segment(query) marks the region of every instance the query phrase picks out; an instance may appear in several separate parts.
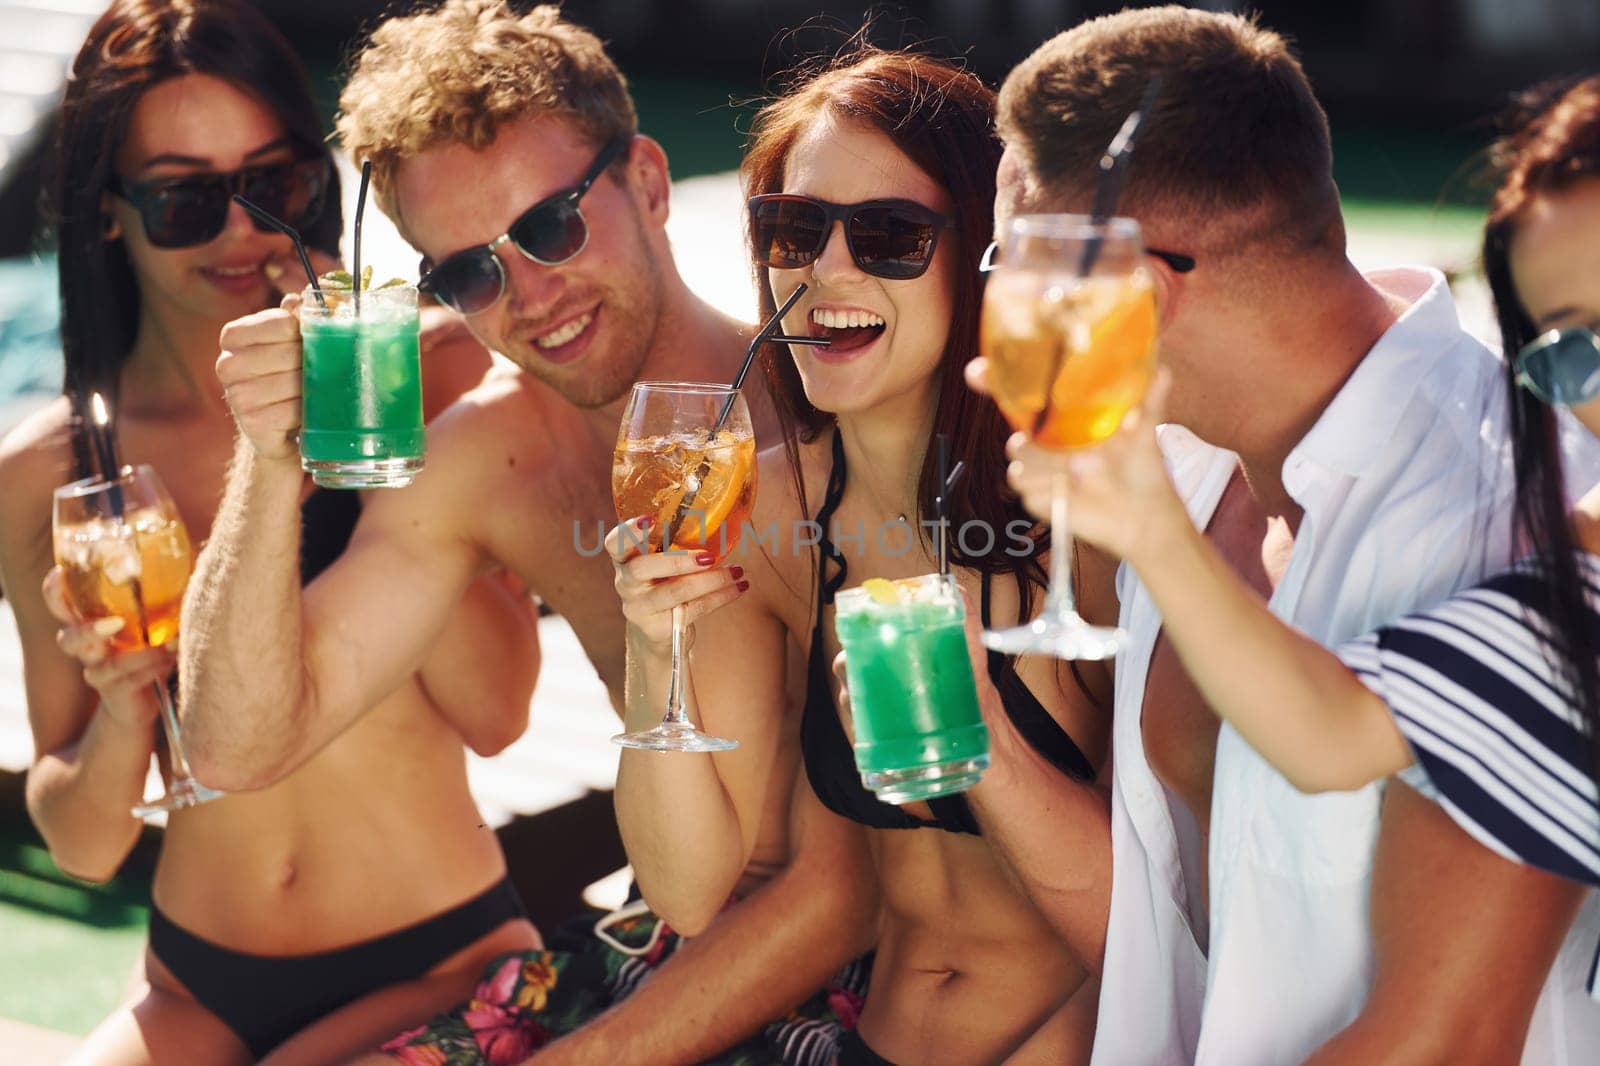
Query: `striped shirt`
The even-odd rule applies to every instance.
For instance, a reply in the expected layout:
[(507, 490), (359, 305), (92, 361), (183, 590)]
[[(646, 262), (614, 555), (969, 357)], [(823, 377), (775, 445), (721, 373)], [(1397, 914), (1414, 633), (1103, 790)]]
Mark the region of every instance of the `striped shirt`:
[[(1417, 763), (1402, 774), (1405, 781), (1440, 804), (1463, 829), (1489, 848), (1509, 858), (1588, 885), (1600, 885), (1600, 792), (1596, 785), (1590, 739), (1581, 714), (1552, 665), (1540, 634), (1546, 622), (1535, 606), (1541, 599), (1540, 577), (1523, 566), (1497, 576), (1431, 610), (1413, 614), (1339, 648), (1341, 659), (1390, 707)], [(1600, 559), (1584, 553), (1580, 567), (1592, 609), (1600, 611)], [(1600, 956), (1589, 972), (1589, 995), (1600, 1000)]]

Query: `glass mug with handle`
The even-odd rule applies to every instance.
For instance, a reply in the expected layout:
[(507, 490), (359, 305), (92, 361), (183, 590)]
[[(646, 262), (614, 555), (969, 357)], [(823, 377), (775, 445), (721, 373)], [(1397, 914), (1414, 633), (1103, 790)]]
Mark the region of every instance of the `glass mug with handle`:
[(321, 487), (358, 489), (408, 486), (424, 466), (426, 442), (420, 364), (420, 333), (416, 286), (396, 282), (362, 291), (358, 302), (351, 288), (339, 289), (324, 282), (322, 299), (309, 287), (303, 291), (299, 311), (303, 353), (302, 423), (299, 438), (302, 466)]
[[(726, 385), (656, 382), (634, 384), (619, 430), (613, 465), (613, 501), (620, 522), (646, 515), (652, 518), (644, 548), (653, 551), (710, 552), (719, 562), (733, 551), (753, 508), (756, 480), (755, 439), (743, 395)], [(618, 745), (650, 750), (708, 752), (734, 749), (738, 742), (705, 734), (688, 720), (683, 698), (686, 633), (683, 605), (674, 608), (668, 705), (664, 721), (651, 730), (612, 737)]]
[[(92, 476), (55, 489), (52, 526), (54, 561), (62, 572), (66, 599), (76, 616), (87, 623), (115, 616), (125, 624), (107, 639), (119, 652), (166, 645), (178, 635), (180, 606), (193, 564), (191, 540), (173, 501), (152, 468), (142, 465), (124, 468), (115, 482)], [(184, 755), (178, 721), (168, 684), (158, 682), (155, 687), (166, 737), (171, 777), (166, 795), (131, 808), (136, 817), (198, 805), (223, 795), (192, 778)]]
[[(1152, 281), (1137, 221), (1119, 217), (1098, 224), (1085, 215), (1023, 215), (1011, 219), (998, 244), (998, 261), (989, 267), (980, 326), (980, 346), (987, 361), (990, 392), (1010, 425), (1046, 448), (1067, 450), (1095, 445), (1115, 433), (1125, 416), (1143, 400), (1156, 367), (1156, 315)], [(1058, 472), (1053, 485), (1050, 588), (1041, 614), (1030, 623), (984, 634), (987, 647), (1009, 654), (1039, 653), (1067, 659), (1104, 659), (1115, 655), (1126, 637), (1120, 629), (1092, 626), (1076, 612), (1072, 590), (1071, 541), (1066, 475)]]

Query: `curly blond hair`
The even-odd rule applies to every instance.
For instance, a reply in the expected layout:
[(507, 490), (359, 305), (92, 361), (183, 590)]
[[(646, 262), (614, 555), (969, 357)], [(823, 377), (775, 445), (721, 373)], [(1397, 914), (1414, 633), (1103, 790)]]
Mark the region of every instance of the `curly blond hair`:
[(492, 142), (501, 124), (540, 114), (566, 118), (597, 145), (637, 133), (637, 116), (624, 78), (593, 33), (563, 18), (555, 5), (541, 5), (519, 16), (505, 0), (450, 0), (429, 12), (384, 21), (355, 61), (353, 72), (341, 95), (337, 130), (353, 159), (372, 161), (372, 191), (385, 212), (397, 219), (393, 180), (398, 161), (443, 143), (459, 143), (478, 150)]

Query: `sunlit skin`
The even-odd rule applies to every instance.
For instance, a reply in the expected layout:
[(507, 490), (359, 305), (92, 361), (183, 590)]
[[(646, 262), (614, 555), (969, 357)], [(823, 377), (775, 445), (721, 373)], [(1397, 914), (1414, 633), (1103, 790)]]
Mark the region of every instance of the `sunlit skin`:
[[(1537, 331), (1580, 326), (1600, 329), (1600, 178), (1590, 177), (1536, 196), (1520, 214), (1510, 246), (1510, 265), (1518, 294)], [(1600, 435), (1600, 397), (1570, 409), (1591, 432)]]
[[(1075, 533), (1128, 560), (1151, 592), (1164, 620), (1163, 645), (1171, 669), (1190, 679), (1198, 712), (1220, 714), (1297, 787), (1305, 791), (1347, 791), (1391, 775), (1414, 759), (1386, 705), (1351, 674), (1331, 652), (1276, 619), (1261, 596), (1288, 557), (1281, 537), (1217, 533), (1227, 496), (1204, 536), (1194, 529), (1170, 482), (1152, 430), (1172, 415), (1162, 387), (1111, 442), (1068, 458)], [(1477, 845), (1440, 808), (1391, 783), (1373, 871), (1371, 922), (1379, 960), (1371, 996), (1359, 1017), (1310, 1060), (1322, 1064), (1371, 1061), (1403, 1035), (1430, 1061), (1513, 1061), (1521, 1048), (1541, 983), (1583, 898), (1581, 887), (1532, 867), (1511, 864)], [(1600, 316), (1600, 179), (1587, 178), (1565, 188), (1536, 194), (1516, 217), (1510, 256), (1516, 295), (1538, 330), (1591, 324)], [(1032, 510), (1047, 507), (1050, 473), (1044, 455), (1019, 443), (1011, 479)], [(1572, 515), (1578, 542), (1590, 552), (1600, 551), (1600, 491), (1591, 488)], [(1484, 923), (1480, 937), (1421, 954), (1406, 945), (1440, 944), (1439, 933), (1468, 912)], [(1599, 398), (1572, 410), (1589, 432), (1600, 430)], [(1189, 740), (1194, 765), (1212, 761), (1210, 741)], [(1146, 702), (1144, 736), (1152, 766), (1161, 772), (1149, 727), (1153, 704)], [(1493, 972), (1494, 989), (1468, 975)], [(1151, 662), (1150, 689), (1155, 691), (1157, 662)], [(1204, 825), (1205, 806), (1190, 804)], [(1426, 1015), (1416, 1004), (1429, 996)]]
[[(671, 610), (678, 603), (697, 621), (689, 715), (711, 734), (740, 738), (738, 758), (670, 761), (625, 751), (618, 786), (619, 824), (644, 895), (670, 922), (688, 929), (710, 918), (735, 882), (772, 776), (793, 774), (800, 757), (793, 692), (811, 640), (816, 583), (812, 553), (780, 540), (780, 549), (745, 554), (745, 582), (731, 590), (703, 578), (693, 560), (631, 554), (618, 527), (608, 541), (618, 565), (617, 588), (630, 624), (630, 666), (646, 680), (628, 706), (629, 728), (648, 728), (658, 720), (667, 671)], [(863, 935), (876, 937), (876, 962), (860, 1030), (876, 1050), (897, 1061), (1066, 1062), (1087, 1049), (1093, 1011), (1062, 1011), (1075, 989), (1092, 986), (1076, 958), (1012, 884), (986, 839), (941, 831), (866, 830), (823, 808), (800, 772), (794, 800), (795, 822), (836, 838), (838, 911), (865, 912)], [(772, 296), (780, 304), (801, 281), (810, 286), (784, 323), (786, 331), (815, 334), (813, 310), (869, 312), (884, 319), (881, 335), (846, 353), (791, 348), (808, 401), (837, 416), (849, 477), (834, 519), (837, 530), (874, 530), (915, 509), (916, 478), (931, 429), (940, 362), (953, 316), (956, 241), (945, 231), (928, 272), (914, 280), (880, 280), (856, 268), (837, 222), (821, 255), (804, 269), (770, 272)], [(843, 204), (883, 198), (909, 199), (948, 215), (947, 193), (879, 131), (863, 124), (822, 116), (803, 129), (788, 155), (779, 190)], [(921, 543), (897, 556), (868, 533), (862, 545), (840, 537), (851, 586), (873, 577), (898, 578), (928, 573), (936, 566)], [(789, 531), (804, 517), (783, 450), (764, 452), (753, 523)], [(1052, 665), (1022, 662), (1018, 674), (1093, 756), (1099, 750), (1089, 712), (1069, 712)], [(818, 508), (831, 464), (831, 431), (799, 450), (810, 513)], [(1003, 626), (1018, 614), (1014, 581), (994, 579), (993, 619)], [(833, 663), (839, 652), (830, 609), (821, 619), (821, 662)], [(957, 571), (972, 605), (978, 601), (978, 575)], [(851, 729), (849, 701), (839, 692), (841, 722)], [(985, 714), (1005, 715), (988, 699)], [(925, 803), (907, 809), (928, 818)]]
[[(882, 335), (870, 345), (841, 356), (824, 347), (790, 346), (810, 403), (822, 410), (844, 413), (856, 411), (923, 411), (929, 408), (937, 382), (932, 373), (944, 346), (952, 311), (954, 235), (943, 231), (928, 271), (914, 280), (885, 280), (862, 272), (852, 261), (841, 224), (837, 222), (820, 257), (802, 270), (769, 272), (774, 300), (781, 305), (802, 281), (811, 286), (783, 321), (786, 332), (803, 336), (811, 334), (814, 310), (873, 312), (886, 320)], [(949, 211), (948, 195), (875, 129), (825, 116), (814, 122), (798, 139), (789, 155), (781, 191), (806, 195), (838, 204), (851, 204), (885, 196), (884, 189), (946, 215)]]
[[(465, 319), (473, 334), (581, 408), (599, 407), (620, 400), (639, 375), (660, 327), (666, 291), (660, 262), (670, 255), (662, 228), (644, 223), (656, 210), (649, 201), (664, 199), (668, 181), (665, 158), (653, 140), (636, 136), (624, 162), (625, 181), (614, 164), (591, 186), (579, 204), (590, 234), (582, 253), (564, 264), (546, 266), (530, 261), (508, 241), (496, 251), (507, 275), (506, 291), (493, 307)], [(586, 139), (570, 122), (548, 117), (520, 119), (501, 128), (492, 144), (478, 152), (456, 142), (436, 146), (401, 161), (394, 180), (400, 225), (410, 240), (435, 263), (455, 252), (491, 242), (534, 203), (574, 186), (602, 147)], [(556, 347), (541, 347), (538, 341), (591, 314), (594, 319), (578, 337)]]
[[(236, 951), (286, 955), (314, 952), (376, 936), (458, 904), (504, 873), (494, 838), (466, 830), (482, 823), (462, 772), (463, 737), (487, 751), (509, 744), (523, 724), (538, 659), (531, 608), (494, 578), (485, 578), (458, 606), (447, 641), (415, 676), (404, 677), (368, 720), (278, 786), (171, 814), (165, 830), (151, 895), (174, 923)], [(92, 881), (112, 877), (141, 833), (129, 807), (141, 796), (158, 733), (153, 685), (172, 676), (177, 645), (124, 653), (91, 627), (74, 623), (58, 575), (49, 575), (50, 491), (72, 471), (69, 405), (60, 399), (23, 423), (0, 446), (0, 495), (17, 505), (0, 509), (0, 574), (22, 638), (31, 724), (38, 754), (28, 780), (28, 808), (61, 868)], [(118, 381), (117, 433), (123, 461), (151, 464), (167, 486), (197, 547), (211, 531), (236, 430), (215, 375), (219, 332), (228, 320), (277, 304), (278, 291), (261, 268), (292, 256), (285, 236), (257, 231), (240, 207), (231, 207), (224, 230), (210, 242), (173, 250), (151, 246), (138, 212), (118, 196), (105, 196), (109, 239), (127, 250), (139, 294), (139, 330)], [(158, 83), (138, 98), (116, 157), (116, 171), (130, 181), (218, 172), (292, 159), (283, 124), (253, 93), (216, 76), (186, 75)], [(221, 1020), (200, 1005), (154, 953), (145, 953), (127, 1003), (88, 1036), (74, 1063), (246, 1062), (253, 1057)], [(303, 1034), (298, 1049), (306, 1060), (335, 1061), (466, 995), (487, 956), (537, 941), (527, 921), (511, 921), (469, 945), (420, 982), (391, 986), (381, 1003), (366, 999)], [(424, 386), (435, 411), (483, 375), (488, 355), (475, 345), (424, 362)], [(396, 795), (387, 786), (398, 764), (428, 787)], [(477, 652), (496, 664), (493, 673), (471, 665)], [(309, 488), (296, 474), (295, 500)]]
[[(115, 157), (116, 173), (127, 182), (147, 182), (291, 161), (296, 157), (282, 124), (262, 101), (234, 83), (206, 74), (189, 74), (161, 82), (142, 95), (134, 109), (127, 134)], [(145, 307), (160, 313), (169, 307), (183, 314), (226, 320), (261, 306), (274, 293), (260, 269), (267, 261), (292, 255), (287, 236), (258, 230), (240, 207), (231, 205), (226, 229), (215, 241), (185, 249), (158, 249), (149, 243), (133, 206), (119, 196), (107, 194), (103, 201), (116, 225), (110, 235), (122, 240), (142, 284), (141, 297)]]

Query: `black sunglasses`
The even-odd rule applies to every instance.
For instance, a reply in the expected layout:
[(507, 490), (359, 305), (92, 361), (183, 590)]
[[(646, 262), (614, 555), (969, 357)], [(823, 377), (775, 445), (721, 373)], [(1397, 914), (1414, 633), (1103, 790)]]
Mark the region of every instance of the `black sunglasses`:
[(631, 145), (631, 138), (620, 138), (605, 145), (576, 185), (539, 201), (513, 221), (506, 232), (489, 243), (453, 253), (434, 265), (424, 257), (418, 291), (432, 296), (464, 315), (475, 315), (489, 309), (503, 294), (506, 282), (504, 267), (495, 251), (509, 241), (525, 258), (544, 266), (557, 266), (572, 259), (585, 249), (590, 232), (578, 203), (608, 166)]
[(940, 230), (954, 228), (950, 219), (914, 201), (895, 199), (874, 200), (845, 206), (798, 194), (769, 194), (752, 197), (748, 202), (753, 253), (757, 263), (772, 269), (798, 269), (813, 263), (824, 251), (835, 221), (842, 222), (847, 246), (855, 265), (866, 274), (890, 280), (911, 280), (924, 274), (933, 258)]
[[(1144, 254), (1154, 257), (1165, 263), (1176, 273), (1188, 273), (1196, 268), (1197, 263), (1194, 257), (1178, 253), (1146, 248)], [(978, 271), (986, 273), (999, 268), (999, 241), (994, 241), (988, 245), (979, 263)]]
[[(325, 158), (252, 166), (233, 171), (133, 182), (112, 173), (106, 188), (132, 205), (139, 213), (148, 240), (153, 246), (165, 249), (185, 248), (208, 243), (220, 235), (226, 226), (232, 195), (241, 195), (298, 229), (314, 223), (322, 214), (331, 180), (331, 165)], [(253, 219), (255, 228), (269, 233), (270, 228)]]

